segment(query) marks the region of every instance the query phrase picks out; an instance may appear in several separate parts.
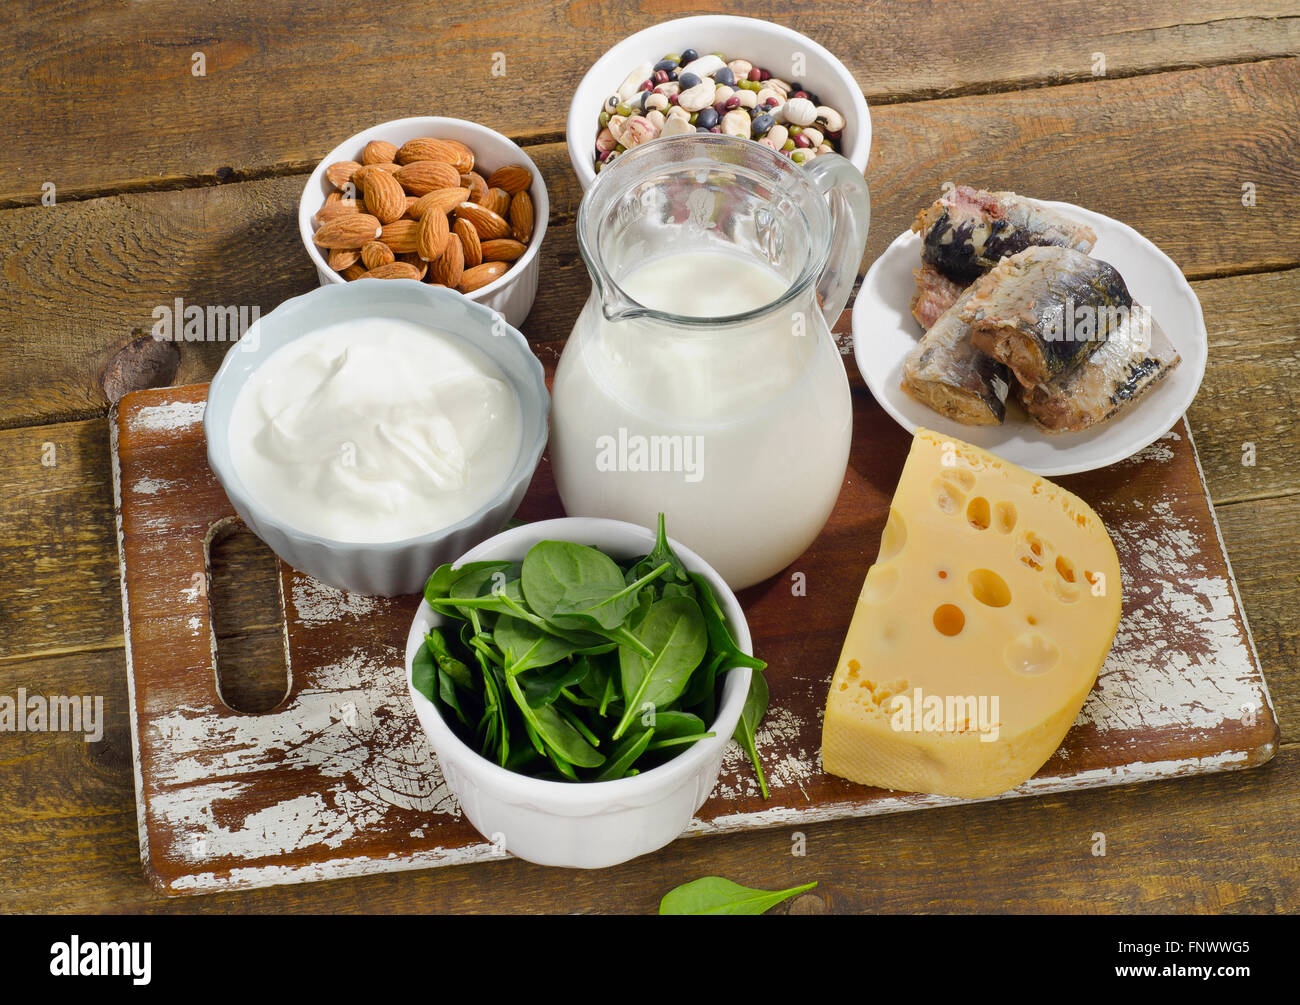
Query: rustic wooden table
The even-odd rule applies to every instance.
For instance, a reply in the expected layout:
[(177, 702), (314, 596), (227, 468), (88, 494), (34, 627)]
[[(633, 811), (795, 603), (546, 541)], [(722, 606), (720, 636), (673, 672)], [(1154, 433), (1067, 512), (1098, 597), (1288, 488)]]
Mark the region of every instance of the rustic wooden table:
[[(873, 110), (871, 261), (947, 179), (1078, 203), (1132, 224), (1179, 262), (1203, 303), (1212, 350), (1204, 384), (1188, 415), (1283, 732), (1278, 756), (1259, 770), (807, 827), (805, 859), (794, 859), (788, 830), (679, 841), (651, 857), (599, 873), (558, 872), (509, 861), (170, 901), (155, 895), (140, 877), (106, 411), (126, 390), (209, 379), (228, 345), (150, 339), (155, 307), (175, 304), (258, 306), (263, 312), (317, 284), (297, 236), (295, 205), (307, 171), (341, 138), (378, 121), (431, 112), (480, 120), (522, 142), (544, 171), (553, 203), (540, 292), (525, 332), (537, 344), (563, 340), (589, 287), (572, 228), (580, 194), (562, 143), (568, 97), (584, 70), (610, 43), (649, 21), (698, 12), (670, 2), (387, 3), (340, 14), (337, 4), (155, 3), (143, 6), (88, 0), (78, 5), (13, 4), (0, 40), (0, 232), (4, 233), (0, 341), (0, 691), (104, 695), (106, 728), (97, 744), (70, 733), (0, 734), (0, 911), (650, 911), (668, 887), (710, 872), (769, 887), (807, 876), (822, 883), (798, 911), (1300, 911), (1300, 664), (1300, 428), (1300, 7), (1292, 0), (1191, 0), (964, 3), (834, 0), (764, 8), (722, 4), (731, 13), (764, 13), (830, 46), (855, 74)], [(223, 657), (248, 669), (227, 688), (254, 707), (277, 687), (258, 667), (279, 645), (260, 598), (273, 587), (267, 555), (239, 537), (216, 560), (228, 614), (219, 629)], [(1107, 834), (1107, 856), (1092, 855), (1094, 832)]]

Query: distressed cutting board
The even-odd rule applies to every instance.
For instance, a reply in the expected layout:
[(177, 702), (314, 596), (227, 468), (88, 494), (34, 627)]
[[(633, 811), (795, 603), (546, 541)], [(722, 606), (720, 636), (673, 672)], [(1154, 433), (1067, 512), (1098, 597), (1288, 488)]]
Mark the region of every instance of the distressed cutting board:
[[(207, 385), (139, 391), (124, 398), (110, 418), (140, 843), (145, 874), (158, 891), (179, 894), (341, 877), (502, 857), (461, 815), (409, 705), (402, 648), (419, 598), (377, 599), (341, 593), (279, 564), (290, 686), (288, 697), (269, 713), (239, 714), (225, 706), (218, 690), (207, 586), (207, 545), (237, 518), (208, 467), (201, 421)], [(1269, 760), (1279, 739), (1277, 725), (1187, 427), (1183, 423), (1132, 459), (1102, 471), (1059, 479), (1096, 508), (1115, 540), (1123, 572), (1124, 614), (1099, 682), (1060, 749), (1032, 780), (1002, 798), (1249, 767)], [(771, 708), (757, 738), (771, 787), (771, 800), (761, 800), (746, 757), (733, 742), (716, 789), (688, 833), (715, 833), (939, 806), (958, 800), (859, 787), (820, 772), (820, 714), (865, 570), (872, 560), (910, 440), (860, 388), (855, 390), (855, 435), (849, 470), (835, 511), (819, 539), (787, 572), (741, 594), (758, 655), (770, 663)], [(545, 457), (518, 515), (524, 521), (562, 515)]]

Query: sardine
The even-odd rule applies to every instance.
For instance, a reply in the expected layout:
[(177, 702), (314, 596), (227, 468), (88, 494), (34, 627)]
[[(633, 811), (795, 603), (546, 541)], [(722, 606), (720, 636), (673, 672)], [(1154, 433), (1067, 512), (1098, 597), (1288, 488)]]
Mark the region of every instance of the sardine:
[(941, 315), (905, 360), (902, 389), (912, 397), (950, 419), (967, 425), (998, 425), (1005, 418), (1005, 403), (1011, 378), (1007, 367), (975, 349), (971, 344), (969, 326), (960, 319), (960, 308), (972, 294), (972, 288), (961, 293), (955, 304)]
[(1097, 238), (1091, 228), (1035, 201), (1010, 192), (989, 192), (962, 185), (956, 187), (917, 215), (911, 229), (923, 236), (922, 259), (948, 278), (964, 286), (984, 274), (1006, 256), (1020, 252), (1031, 246), (1049, 245), (1067, 247), (1085, 253), (1091, 250)]
[(1053, 433), (1078, 431), (1111, 418), (1129, 406), (1178, 366), (1181, 359), (1169, 338), (1145, 309), (1135, 305), (1128, 316), (1082, 364), (1052, 381), (1018, 392), (1021, 403), (1039, 427)]
[(911, 313), (923, 329), (929, 329), (941, 315), (955, 303), (963, 291), (964, 285), (950, 280), (931, 265), (924, 264), (913, 271), (917, 291), (911, 302)]
[(971, 341), (975, 348), (1006, 364), (1025, 388), (1048, 382), (1082, 363), (1128, 315), (1134, 302), (1119, 272), (1110, 264), (1069, 248), (1037, 245), (1007, 258), (971, 286), (972, 296), (962, 303), (962, 320), (971, 327)]

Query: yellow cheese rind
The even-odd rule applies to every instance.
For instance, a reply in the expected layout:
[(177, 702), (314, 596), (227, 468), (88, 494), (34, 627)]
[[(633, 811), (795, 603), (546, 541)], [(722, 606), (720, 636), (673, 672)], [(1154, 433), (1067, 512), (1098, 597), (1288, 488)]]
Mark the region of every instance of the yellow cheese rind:
[(1057, 749), (1093, 686), (1117, 629), (1121, 607), (1120, 569), (1115, 549), (1098, 515), (1077, 496), (978, 447), (925, 430), (918, 430), (896, 491), (877, 560), (868, 571), (829, 692), (823, 728), (822, 757), (825, 771), (860, 783), (884, 788), (973, 798), (998, 794), (1029, 779)]

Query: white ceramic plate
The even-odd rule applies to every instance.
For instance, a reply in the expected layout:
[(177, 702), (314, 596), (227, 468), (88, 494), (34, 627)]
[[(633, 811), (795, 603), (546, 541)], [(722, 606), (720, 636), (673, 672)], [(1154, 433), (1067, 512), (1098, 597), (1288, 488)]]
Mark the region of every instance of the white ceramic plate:
[(1102, 468), (1132, 455), (1168, 431), (1194, 399), (1205, 371), (1208, 343), (1200, 303), (1176, 264), (1153, 244), (1126, 224), (1067, 203), (1043, 202), (1048, 206), (1091, 226), (1098, 236), (1092, 255), (1118, 268), (1135, 300), (1148, 307), (1183, 359), (1173, 372), (1129, 409), (1101, 425), (1079, 433), (1050, 434), (1039, 430), (1014, 400), (1008, 400), (1006, 418), (1002, 426), (969, 426), (954, 422), (909, 397), (901, 388), (903, 361), (924, 333), (909, 312), (915, 286), (912, 270), (920, 265), (921, 238), (910, 231), (899, 236), (873, 264), (862, 283), (852, 314), (855, 360), (870, 391), (883, 408), (910, 433), (922, 427), (953, 436), (989, 450), (1012, 463), (1047, 477)]

